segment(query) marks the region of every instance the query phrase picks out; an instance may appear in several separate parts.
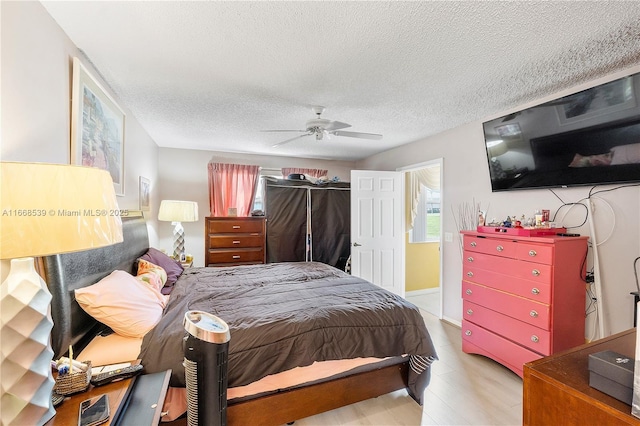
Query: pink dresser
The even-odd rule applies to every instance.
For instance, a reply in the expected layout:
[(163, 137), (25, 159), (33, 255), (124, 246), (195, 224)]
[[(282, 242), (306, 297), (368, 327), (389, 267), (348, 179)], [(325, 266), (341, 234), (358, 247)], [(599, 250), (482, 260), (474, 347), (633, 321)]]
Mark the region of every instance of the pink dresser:
[(471, 231), (462, 231), (464, 245), (462, 294), (463, 300), (462, 347), (464, 352), (484, 355), (504, 365), (522, 377), (524, 363), (585, 343), (585, 302), (586, 284), (584, 280), (587, 249), (587, 237), (528, 237), (479, 233)]

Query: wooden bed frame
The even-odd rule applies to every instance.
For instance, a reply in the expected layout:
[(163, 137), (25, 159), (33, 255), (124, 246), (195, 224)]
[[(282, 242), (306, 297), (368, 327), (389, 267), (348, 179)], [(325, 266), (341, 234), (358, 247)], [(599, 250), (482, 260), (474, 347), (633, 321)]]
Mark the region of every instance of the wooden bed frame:
[[(43, 257), (39, 261), (40, 270), (52, 294), (52, 316), (54, 323), (52, 334), (52, 346), (56, 358), (65, 354), (70, 344), (78, 354), (105, 327), (83, 311), (75, 300), (73, 290), (94, 284), (117, 268), (134, 274), (135, 260), (149, 249), (147, 226), (143, 216), (123, 218), (124, 242), (111, 246), (82, 252)], [(378, 396), (407, 387), (409, 364), (408, 360), (402, 363), (331, 380), (280, 392), (236, 403), (230, 401), (227, 410), (227, 419), (229, 425), (279, 425)], [(184, 417), (165, 425), (178, 425), (187, 424)]]

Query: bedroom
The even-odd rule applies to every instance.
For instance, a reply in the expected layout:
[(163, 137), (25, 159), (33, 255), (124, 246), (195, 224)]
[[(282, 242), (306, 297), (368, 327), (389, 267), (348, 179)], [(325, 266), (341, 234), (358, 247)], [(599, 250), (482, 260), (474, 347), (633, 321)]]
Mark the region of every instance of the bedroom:
[[(534, 94), (445, 131), (364, 159), (335, 161), (279, 157), (256, 154), (236, 154), (215, 150), (189, 150), (159, 147), (132, 114), (127, 115), (125, 196), (118, 200), (121, 208), (138, 208), (137, 188), (139, 175), (152, 181), (152, 212), (157, 212), (161, 199), (174, 198), (198, 201), (202, 217), (208, 202), (206, 192), (206, 164), (212, 157), (225, 162), (259, 163), (264, 167), (278, 168), (284, 166), (317, 167), (329, 168), (329, 174), (347, 180), (351, 169), (391, 170), (439, 158), (444, 158), (444, 183), (445, 199), (443, 231), (453, 236), (453, 242), (443, 242), (443, 318), (459, 326), (462, 315), (460, 292), (461, 268), (458, 233), (451, 210), (473, 199), (489, 207), (488, 217), (528, 213), (540, 207), (555, 210), (561, 203), (547, 190), (506, 193), (491, 193), (485, 163), (476, 160), (485, 156), (483, 150), (482, 121), (640, 71), (638, 49), (614, 60), (609, 56), (611, 47), (604, 43), (600, 55), (585, 61), (582, 71), (574, 71), (573, 78), (566, 77), (566, 83), (539, 95)], [(2, 2), (2, 160), (66, 163), (69, 157), (69, 135), (70, 57), (81, 56), (79, 48), (68, 38), (42, 5), (36, 2)], [(612, 217), (606, 211), (598, 218), (597, 229), (603, 239), (611, 231), (612, 235), (600, 248), (608, 335), (632, 326), (633, 308), (629, 292), (635, 290), (632, 262), (640, 253), (640, 191), (637, 187), (601, 194), (613, 207), (616, 215)], [(151, 244), (169, 248), (171, 239), (171, 228), (151, 214), (149, 218)], [(204, 250), (202, 234), (203, 225), (202, 221), (186, 225), (187, 245), (196, 257), (195, 262)], [(557, 190), (564, 201), (577, 201), (587, 196), (589, 187)], [(575, 208), (565, 218), (567, 225), (580, 225), (584, 215)], [(580, 226), (572, 231), (590, 236), (588, 226)], [(637, 11), (637, 3), (630, 8)]]

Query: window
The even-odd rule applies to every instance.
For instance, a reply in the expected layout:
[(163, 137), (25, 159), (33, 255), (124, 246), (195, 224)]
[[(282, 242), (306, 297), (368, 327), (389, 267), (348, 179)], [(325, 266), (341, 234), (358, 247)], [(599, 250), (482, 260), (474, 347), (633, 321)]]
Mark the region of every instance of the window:
[(265, 211), (264, 196), (266, 183), (265, 182), (265, 178), (271, 177), (272, 178), (283, 179), (282, 173), (280, 169), (261, 168), (260, 172), (260, 176), (253, 204), (252, 210), (258, 210)]
[(440, 241), (440, 215), (441, 211), (440, 198), (440, 191), (432, 190), (421, 184), (418, 202), (416, 216), (414, 220), (413, 229), (410, 230), (409, 243), (434, 242)]

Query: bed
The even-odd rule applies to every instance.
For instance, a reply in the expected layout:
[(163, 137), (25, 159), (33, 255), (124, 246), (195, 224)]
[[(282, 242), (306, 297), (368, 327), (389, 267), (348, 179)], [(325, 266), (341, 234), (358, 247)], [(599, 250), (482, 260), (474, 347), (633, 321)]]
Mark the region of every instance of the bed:
[[(228, 399), (227, 418), (229, 424), (282, 424), (405, 388), (420, 405), (430, 377), (430, 366), (437, 356), (418, 309), (403, 299), (339, 270), (320, 264), (302, 262), (298, 264), (280, 264), (219, 268), (189, 268), (175, 282), (159, 322), (142, 339), (140, 357), (147, 373), (172, 368), (171, 386), (179, 392), (184, 380), (181, 369), (182, 316), (186, 310), (205, 309), (227, 321), (231, 330), (229, 361), (229, 393), (281, 375), (297, 376), (297, 368), (310, 368), (337, 363), (364, 360), (339, 371), (327, 370), (322, 377), (243, 395)], [(54, 322), (52, 345), (56, 357), (64, 354), (72, 344), (75, 352), (110, 333), (110, 329), (86, 313), (75, 300), (74, 291), (89, 288), (116, 270), (136, 275), (136, 261), (149, 250), (146, 222), (140, 218), (123, 218), (124, 243), (79, 253), (50, 256), (42, 259), (41, 268), (52, 293), (52, 315)], [(358, 323), (359, 311), (365, 312), (364, 323)], [(278, 324), (285, 324), (283, 329), (274, 328)], [(333, 287), (338, 292), (326, 293)], [(284, 271), (284, 278), (276, 276)]]

